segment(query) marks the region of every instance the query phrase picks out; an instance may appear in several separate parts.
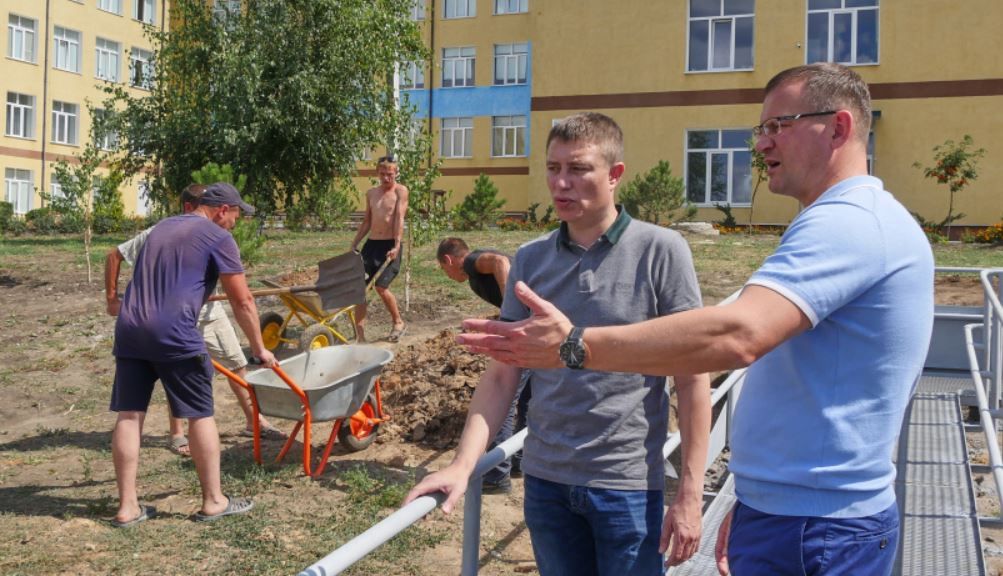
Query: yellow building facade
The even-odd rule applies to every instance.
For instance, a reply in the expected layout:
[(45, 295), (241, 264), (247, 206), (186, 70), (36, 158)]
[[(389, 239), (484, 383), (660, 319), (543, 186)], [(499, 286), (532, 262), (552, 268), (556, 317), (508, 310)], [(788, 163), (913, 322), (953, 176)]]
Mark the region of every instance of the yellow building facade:
[[(713, 204), (728, 204), (739, 223), (787, 224), (800, 208), (794, 200), (771, 195), (764, 183), (752, 199), (754, 181), (746, 142), (759, 118), (763, 87), (774, 74), (786, 68), (816, 61), (837, 61), (852, 66), (871, 85), (874, 113), (870, 150), (871, 170), (909, 209), (935, 222), (947, 215), (948, 188), (926, 179), (913, 163), (932, 164), (933, 146), (968, 135), (987, 152), (980, 164), (980, 178), (955, 198), (955, 211), (967, 214), (958, 224), (987, 225), (1001, 220), (1003, 209), (996, 187), (1003, 179), (1003, 119), (1003, 57), (997, 37), (1003, 5), (995, 0), (971, 0), (961, 4), (947, 0), (677, 0), (658, 2), (630, 0), (419, 0), (418, 15), (433, 57), (422, 65), (420, 88), (411, 80), (416, 73), (402, 74), (402, 98), (417, 104), (419, 115), (430, 123), (436, 154), (442, 159), (443, 175), (436, 187), (452, 191), (452, 204), (471, 191), (477, 174), (487, 173), (498, 186), (509, 210), (523, 210), (532, 203), (549, 204), (545, 173), (545, 139), (553, 121), (575, 112), (595, 109), (616, 118), (624, 130), (628, 180), (665, 159), (685, 182), (689, 201), (698, 207), (697, 220), (720, 220), (722, 215)], [(525, 140), (517, 155), (498, 154), (498, 140), (509, 133)], [(512, 45), (525, 53), (525, 74), (513, 77), (501, 68), (513, 61)], [(526, 118), (523, 131), (504, 126), (522, 115)]]
[[(109, 82), (125, 86), (141, 95), (150, 79), (153, 65), (150, 43), (143, 33), (148, 26), (163, 29), (168, 18), (167, 0), (4, 0), (0, 6), (7, 24), (3, 35), (4, 58), (0, 59), (0, 92), (5, 100), (4, 131), (0, 137), (0, 170), (4, 177), (4, 200), (13, 203), (16, 215), (45, 205), (41, 191), (59, 195), (59, 183), (54, 181), (54, 164), (61, 158), (73, 163), (90, 138), (92, 118), (88, 103), (98, 107), (103, 99), (102, 86)], [(145, 214), (147, 206), (142, 181), (135, 179), (122, 185), (121, 191), (126, 214)], [(99, 145), (104, 149), (115, 149), (115, 137), (109, 134)]]

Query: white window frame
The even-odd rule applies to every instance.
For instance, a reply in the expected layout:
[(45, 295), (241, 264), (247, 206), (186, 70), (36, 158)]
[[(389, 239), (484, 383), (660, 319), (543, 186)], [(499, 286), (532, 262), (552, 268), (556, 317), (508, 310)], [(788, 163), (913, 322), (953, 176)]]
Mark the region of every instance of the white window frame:
[(31, 210), (34, 196), (33, 175), (32, 171), (27, 169), (5, 168), (5, 200), (13, 205), (14, 213), (22, 215)]
[[(850, 61), (839, 61), (838, 63), (849, 66), (871, 66), (880, 64), (880, 0), (874, 0), (874, 6), (846, 7), (847, 0), (832, 0), (840, 3), (841, 8), (830, 8), (814, 9), (810, 8), (811, 0), (808, 1), (809, 8), (806, 12), (805, 29), (806, 34), (805, 51), (805, 63), (824, 62), (834, 62), (836, 37), (835, 32), (835, 19), (841, 15), (849, 15), (851, 19)], [(863, 62), (858, 61), (858, 48), (859, 14), (865, 11), (875, 11), (875, 36), (874, 40), (876, 45), (874, 62), (867, 61)], [(811, 58), (813, 41), (810, 35), (811, 31), (809, 27), (811, 15), (827, 14), (827, 37), (825, 41), (825, 59)]]
[(156, 24), (156, 4), (155, 0), (133, 0), (133, 19), (152, 25)]
[(34, 131), (35, 117), (34, 113), (35, 97), (31, 95), (9, 91), (7, 91), (6, 98), (5, 135), (10, 137), (29, 139), (34, 139)]
[[(752, 177), (751, 162), (752, 158), (748, 143), (751, 138), (751, 129), (725, 129), (687, 129), (685, 135), (685, 143), (684, 162), (686, 171), (685, 178), (687, 203), (702, 207), (712, 207), (716, 204), (727, 205), (734, 207), (751, 207)], [(748, 199), (736, 203), (734, 185), (736, 176), (735, 167), (736, 159), (734, 155), (739, 152), (745, 153), (748, 157), (746, 181), (749, 188), (747, 195)], [(690, 162), (691, 155), (704, 154), (703, 195), (702, 200), (697, 200), (691, 197), (690, 192), (691, 178), (697, 175), (689, 173), (691, 169)], [(724, 156), (726, 160), (726, 180), (725, 199), (713, 199), (713, 160), (714, 156)], [(717, 132), (717, 142), (716, 146), (696, 147), (690, 147), (690, 134), (697, 132)], [(735, 144), (724, 147), (725, 132), (734, 133), (745, 132), (741, 145)]]
[(477, 0), (444, 0), (443, 15), (443, 19), (471, 18), (476, 17), (476, 8)]
[(122, 15), (122, 0), (98, 0), (98, 9), (104, 11), (118, 15)]
[(10, 13), (8, 17), (8, 41), (7, 56), (13, 59), (32, 63), (36, 63), (37, 49), (37, 32), (38, 24), (37, 20), (16, 14)]
[(94, 108), (93, 112), (93, 116), (92, 120), (95, 143), (99, 149), (106, 151), (114, 151), (118, 149), (119, 140), (119, 136), (117, 131), (106, 128), (102, 132), (98, 133), (97, 128), (97, 124), (101, 123), (104, 117), (108, 116), (108, 110)]
[(412, 5), (410, 9), (410, 17), (412, 21), (421, 21), (425, 19), (425, 0), (412, 0)]
[(52, 126), (51, 141), (56, 144), (73, 145), (77, 145), (79, 140), (79, 108), (78, 104), (59, 101), (54, 100), (52, 110)]
[(118, 82), (119, 80), (121, 61), (121, 46), (118, 42), (100, 37), (96, 37), (95, 46), (95, 77), (113, 82)]
[(475, 47), (466, 46), (464, 47), (451, 47), (443, 48), (442, 71), (442, 76), (441, 80), (443, 88), (458, 87), (467, 87), (475, 85), (475, 73), (476, 51)]
[(492, 116), (492, 157), (523, 157), (527, 156), (526, 145), (527, 119), (526, 115), (514, 115), (510, 116)]
[[(687, 0), (687, 42), (686, 65), (687, 72), (711, 72), (746, 71), (754, 69), (755, 56), (754, 52), (755, 44), (754, 28), (755, 14), (755, 6), (752, 13), (743, 13), (725, 14), (727, 0), (719, 0), (719, 13), (714, 16), (691, 16), (692, 0)], [(737, 42), (737, 36), (736, 32), (739, 20), (748, 20), (753, 31), (753, 36), (750, 41), (750, 60), (748, 65), (736, 66)], [(691, 58), (694, 31), (693, 24), (705, 22), (707, 27), (706, 31), (707, 61), (702, 63), (702, 67), (694, 67)], [(729, 37), (728, 46), (727, 63), (721, 66), (716, 63), (718, 54), (716, 50), (719, 31), (719, 25), (727, 25)]]
[(524, 13), (528, 13), (528, 0), (494, 0), (494, 14), (497, 15)]
[(399, 89), (420, 89), (425, 87), (425, 72), (423, 62), (412, 61), (414, 62), (405, 62), (400, 65), (399, 70)]
[(53, 33), (53, 68), (70, 72), (80, 73), (81, 57), (81, 40), (82, 36), (81, 32), (59, 26), (54, 26)]
[(233, 25), (233, 16), (240, 16), (241, 8), (241, 0), (213, 0), (212, 16), (214, 21), (223, 25), (230, 29)]
[[(472, 145), (473, 117), (445, 117), (441, 119), (440, 142), (440, 158), (472, 158)], [(457, 155), (457, 148), (461, 149)]]
[[(154, 80), (154, 71), (153, 52), (137, 47), (132, 47), (130, 51), (129, 85), (133, 87), (148, 90), (152, 88)], [(137, 73), (136, 69), (137, 63), (141, 63), (143, 68), (142, 73), (142, 77), (137, 83)]]
[(528, 43), (513, 43), (509, 44), (495, 44), (494, 49), (494, 85), (518, 85), (527, 83), (528, 73), (528, 62), (529, 48)]
[(59, 181), (56, 173), (52, 173), (50, 180), (50, 190), (49, 197), (50, 201), (53, 200), (65, 198), (65, 193), (64, 193), (62, 184)]

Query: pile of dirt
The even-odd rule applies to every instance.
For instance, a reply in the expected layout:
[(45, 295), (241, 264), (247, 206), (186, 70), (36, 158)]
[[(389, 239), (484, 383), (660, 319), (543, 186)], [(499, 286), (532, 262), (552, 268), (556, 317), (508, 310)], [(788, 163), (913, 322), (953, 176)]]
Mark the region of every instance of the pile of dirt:
[(454, 447), (458, 441), (464, 425), (469, 402), (480, 376), (487, 364), (487, 357), (472, 354), (455, 342), (455, 331), (447, 329), (429, 340), (397, 350), (393, 361), (383, 369), (381, 378), (384, 407), (393, 414), (391, 420), (381, 428), (380, 438), (384, 443), (400, 439), (429, 446), (440, 450)]
[(317, 283), (318, 273), (318, 266), (313, 266), (308, 268), (285, 273), (274, 279), (274, 281), (283, 286), (311, 286)]

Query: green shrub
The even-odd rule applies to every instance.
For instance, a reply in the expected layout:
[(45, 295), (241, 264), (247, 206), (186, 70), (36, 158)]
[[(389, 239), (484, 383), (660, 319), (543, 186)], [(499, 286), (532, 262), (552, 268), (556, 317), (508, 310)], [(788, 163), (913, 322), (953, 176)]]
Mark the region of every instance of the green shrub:
[(724, 218), (716, 223), (720, 226), (727, 228), (737, 228), (738, 224), (732, 213), (730, 204), (723, 204), (715, 203), (714, 207), (723, 213)]
[(12, 203), (8, 202), (0, 202), (0, 234), (12, 231), (12, 222), (14, 219), (14, 208)]
[(467, 195), (460, 204), (454, 207), (451, 214), (453, 227), (458, 230), (483, 230), (490, 224), (496, 223), (502, 215), (501, 207), (507, 202), (497, 197), (498, 189), (487, 175), (481, 174), (475, 182), (473, 192)]
[(28, 230), (36, 234), (45, 235), (53, 234), (58, 232), (57, 214), (50, 206), (29, 210), (25, 215), (25, 220)]
[(332, 185), (328, 190), (311, 190), (304, 194), (299, 195), (294, 203), (286, 209), (284, 226), (292, 231), (317, 230), (330, 230), (341, 229), (345, 227), (350, 213), (355, 209), (356, 192), (353, 185), (349, 182), (344, 182), (339, 185)]
[(684, 192), (685, 188), (682, 178), (673, 176), (670, 164), (663, 160), (646, 173), (637, 175), (620, 190), (619, 199), (628, 213), (642, 220), (656, 224), (662, 222), (668, 224), (674, 221), (677, 210), (684, 209), (681, 220), (691, 219), (696, 212), (696, 207), (686, 205)]
[(241, 259), (245, 266), (250, 266), (259, 262), (263, 259), (263, 248), (265, 241), (265, 236), (261, 234), (259, 221), (252, 218), (240, 218), (233, 229), (232, 234), (238, 246)]

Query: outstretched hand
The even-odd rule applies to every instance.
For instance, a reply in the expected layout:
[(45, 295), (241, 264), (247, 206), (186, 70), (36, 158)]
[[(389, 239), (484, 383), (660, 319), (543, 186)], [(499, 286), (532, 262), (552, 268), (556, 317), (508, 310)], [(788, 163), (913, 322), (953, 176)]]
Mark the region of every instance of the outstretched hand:
[(676, 500), (669, 506), (664, 518), (659, 547), (659, 552), (666, 555), (666, 566), (677, 566), (690, 558), (698, 551), (701, 538), (702, 524), (700, 500), (690, 499), (677, 496)]
[(471, 352), (485, 354), (502, 363), (527, 368), (560, 368), (564, 366), (559, 357), (559, 347), (572, 329), (571, 321), (549, 302), (541, 298), (520, 280), (514, 288), (515, 295), (528, 307), (531, 313), (529, 318), (516, 322), (508, 322), (479, 319), (468, 319), (463, 322), (464, 333), (457, 336), (457, 342), (467, 347)]

